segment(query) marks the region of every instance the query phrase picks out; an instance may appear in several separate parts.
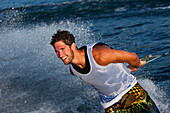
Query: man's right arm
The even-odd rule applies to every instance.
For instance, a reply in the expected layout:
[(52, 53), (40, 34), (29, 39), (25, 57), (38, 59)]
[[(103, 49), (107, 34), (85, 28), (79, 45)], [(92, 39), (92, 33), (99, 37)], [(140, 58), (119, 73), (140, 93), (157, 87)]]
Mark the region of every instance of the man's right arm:
[[(145, 63), (140, 61), (140, 59), (138, 57), (135, 53), (131, 53), (127, 51), (120, 50), (116, 50), (108, 47), (102, 47), (98, 46), (100, 47), (93, 48), (92, 53), (95, 60), (97, 64), (104, 66), (105, 66), (111, 63), (121, 63), (125, 62), (129, 64), (130, 66), (128, 67), (132, 69), (133, 66), (133, 68), (137, 68), (139, 67), (144, 65)], [(142, 65), (141, 64), (142, 62)]]

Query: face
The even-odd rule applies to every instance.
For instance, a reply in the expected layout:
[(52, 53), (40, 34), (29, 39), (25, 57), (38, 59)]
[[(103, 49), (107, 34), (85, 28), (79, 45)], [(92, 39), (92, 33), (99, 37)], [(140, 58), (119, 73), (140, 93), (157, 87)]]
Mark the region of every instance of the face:
[(72, 49), (62, 41), (58, 41), (60, 42), (56, 42), (54, 45), (55, 51), (57, 55), (57, 57), (63, 61), (65, 65), (67, 65), (72, 62), (72, 60), (74, 56)]

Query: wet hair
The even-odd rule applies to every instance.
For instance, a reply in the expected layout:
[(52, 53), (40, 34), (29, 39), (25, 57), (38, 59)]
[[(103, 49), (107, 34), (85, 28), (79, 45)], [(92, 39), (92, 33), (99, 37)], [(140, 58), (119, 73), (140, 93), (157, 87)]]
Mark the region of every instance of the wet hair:
[(54, 48), (54, 45), (56, 42), (63, 41), (65, 44), (70, 46), (71, 48), (72, 43), (75, 43), (75, 38), (70, 32), (66, 31), (62, 30), (64, 31), (58, 30), (56, 34), (53, 35), (50, 43)]

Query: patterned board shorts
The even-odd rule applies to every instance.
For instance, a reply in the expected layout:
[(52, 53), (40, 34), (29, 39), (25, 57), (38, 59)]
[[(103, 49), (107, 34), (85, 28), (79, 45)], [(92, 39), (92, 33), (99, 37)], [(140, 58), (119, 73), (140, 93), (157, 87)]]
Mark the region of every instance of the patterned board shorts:
[(141, 87), (139, 83), (137, 83), (134, 87), (129, 90), (131, 91), (129, 91), (123, 96), (121, 100), (119, 100), (119, 101), (108, 108), (105, 109), (105, 113), (160, 113), (158, 109), (153, 101), (145, 90)]

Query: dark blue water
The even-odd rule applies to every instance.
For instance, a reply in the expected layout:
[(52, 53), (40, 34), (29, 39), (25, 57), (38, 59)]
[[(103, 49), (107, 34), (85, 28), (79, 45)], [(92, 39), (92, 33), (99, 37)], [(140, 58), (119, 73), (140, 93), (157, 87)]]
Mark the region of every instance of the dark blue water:
[[(49, 43), (50, 43), (51, 37), (58, 29), (64, 30), (68, 30), (75, 35), (78, 47), (92, 42), (101, 41), (106, 43), (116, 49), (121, 49), (137, 53), (139, 57), (143, 57), (149, 54), (156, 55), (162, 54), (170, 51), (170, 4), (169, 0), (21, 0), (3, 0), (0, 4), (0, 85), (0, 113), (104, 113), (104, 111), (99, 103), (99, 98), (97, 92), (89, 85), (83, 82), (78, 78), (71, 75), (67, 66), (57, 59), (56, 55)], [(133, 73), (137, 78), (139, 82), (149, 93), (162, 113), (168, 113), (170, 110), (169, 100), (170, 102), (170, 56), (167, 55), (148, 64)]]

